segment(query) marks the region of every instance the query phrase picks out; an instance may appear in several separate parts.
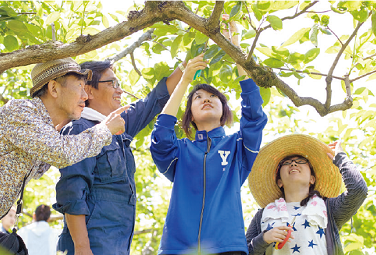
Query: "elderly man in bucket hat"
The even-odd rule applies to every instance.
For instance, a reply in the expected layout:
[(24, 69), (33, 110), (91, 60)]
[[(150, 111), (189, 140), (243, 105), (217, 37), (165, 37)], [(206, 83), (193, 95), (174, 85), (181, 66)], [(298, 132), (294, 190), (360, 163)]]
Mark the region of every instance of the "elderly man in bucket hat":
[(104, 146), (112, 143), (112, 134), (124, 132), (124, 121), (119, 114), (128, 107), (121, 108), (111, 114), (99, 124), (78, 135), (63, 136), (59, 134), (59, 130), (67, 123), (73, 119), (79, 119), (87, 98), (84, 88), (86, 78), (91, 78), (91, 70), (81, 70), (80, 66), (71, 58), (65, 58), (38, 64), (34, 67), (31, 74), (34, 87), (30, 91), (32, 99), (18, 100), (11, 100), (0, 108), (0, 219), (6, 214), (14, 203), (20, 193), (23, 183), (40, 177), (53, 165), (60, 168), (74, 164), (88, 157), (92, 157), (98, 154)]
[[(361, 174), (342, 149), (339, 141), (327, 145), (315, 138), (306, 135), (294, 134), (276, 139), (261, 149), (252, 168), (249, 178), (250, 189), (257, 203), (263, 208), (256, 213), (247, 231), (247, 242), (250, 255), (263, 254), (295, 254), (314, 255), (318, 254), (337, 255), (344, 255), (339, 235), (339, 230), (357, 211), (367, 196), (367, 185)], [(346, 187), (346, 191), (340, 194), (342, 179)]]
[[(58, 250), (67, 251), (67, 255), (79, 254), (110, 255), (125, 255), (129, 254), (135, 224), (136, 196), (136, 187), (134, 175), (136, 170), (135, 160), (131, 150), (131, 143), (133, 139), (163, 108), (181, 78), (183, 69), (182, 64), (177, 69), (168, 77), (163, 78), (145, 98), (134, 102), (128, 112), (121, 114), (125, 121), (125, 132), (121, 135), (114, 135), (111, 144), (103, 148), (100, 154), (96, 157), (86, 159), (72, 166), (60, 169), (61, 177), (56, 186), (56, 199), (57, 203), (53, 205), (54, 209), (64, 214), (65, 218), (63, 230), (58, 243)], [(123, 91), (113, 70), (112, 63), (108, 61), (94, 61), (81, 64), (82, 68), (93, 70), (93, 79), (87, 82), (86, 89), (88, 96), (85, 109), (82, 114), (82, 118), (67, 125), (61, 130), (65, 134), (77, 134), (95, 126), (112, 111), (121, 107), (121, 96)]]

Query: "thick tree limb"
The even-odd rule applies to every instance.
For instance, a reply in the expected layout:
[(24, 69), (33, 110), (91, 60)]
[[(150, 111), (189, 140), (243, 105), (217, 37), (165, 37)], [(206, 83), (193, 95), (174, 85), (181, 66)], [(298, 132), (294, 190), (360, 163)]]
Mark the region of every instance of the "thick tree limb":
[(219, 28), (219, 26), (223, 9), (224, 7), (224, 1), (216, 1), (213, 12), (212, 13), (210, 17), (208, 18), (207, 23), (207, 30), (211, 32), (209, 33), (216, 33), (220, 31)]
[[(309, 105), (315, 108), (318, 113), (322, 116), (334, 111), (347, 109), (351, 107), (351, 102), (346, 99), (342, 104), (330, 106), (330, 104), (324, 105), (317, 100), (309, 97), (299, 97), (296, 92), (276, 75), (271, 68), (258, 65), (250, 56), (248, 60), (244, 53), (225, 38), (220, 32), (219, 24), (220, 14), (219, 10), (223, 10), (223, 2), (216, 2), (213, 12), (209, 20), (198, 16), (186, 7), (182, 1), (169, 1), (163, 2), (151, 1), (147, 1), (143, 10), (139, 11), (131, 11), (128, 16), (128, 20), (117, 25), (109, 28), (93, 36), (90, 35), (78, 37), (75, 42), (67, 44), (56, 42), (51, 42), (39, 45), (31, 46), (25, 49), (16, 51), (11, 53), (0, 54), (0, 73), (9, 68), (37, 63), (49, 60), (80, 55), (126, 37), (138, 31), (161, 21), (166, 22), (177, 19), (185, 23), (206, 35), (211, 39), (223, 50), (232, 57), (234, 61), (244, 68), (247, 73), (259, 86), (267, 88), (275, 86), (288, 96), (296, 106)], [(332, 74), (337, 62), (345, 47), (338, 55), (327, 78), (328, 81), (333, 78)], [(361, 24), (358, 25), (353, 34), (357, 32)], [(293, 16), (301, 15), (301, 11)], [(347, 42), (347, 45), (352, 38), (353, 35)], [(290, 19), (294, 16), (283, 18)]]

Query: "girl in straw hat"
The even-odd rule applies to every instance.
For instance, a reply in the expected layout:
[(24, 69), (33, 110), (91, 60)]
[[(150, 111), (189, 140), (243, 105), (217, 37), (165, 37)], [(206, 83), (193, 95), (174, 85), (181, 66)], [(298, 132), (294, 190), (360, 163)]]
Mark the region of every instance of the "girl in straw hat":
[[(190, 124), (197, 130), (193, 141), (186, 139), (177, 140), (174, 128), (177, 121), (176, 116), (183, 96), (196, 71), (206, 69), (206, 64), (202, 54), (189, 61), (181, 80), (156, 122), (152, 135), (151, 153), (158, 168), (173, 184), (172, 194), (158, 254), (228, 254), (239, 255), (248, 253), (245, 236), (240, 193), (240, 189), (247, 177), (258, 152), (261, 141), (262, 131), (267, 121), (267, 117), (262, 110), (262, 101), (258, 87), (250, 78), (240, 82), (242, 90), (242, 117), (240, 123), (240, 131), (232, 135), (227, 136), (223, 128), (225, 124), (231, 121), (231, 114), (226, 97), (215, 88), (206, 84), (202, 84), (195, 86), (188, 96), (186, 110), (182, 123), (188, 137), (190, 137)], [(244, 70), (238, 65), (239, 75), (245, 75)]]
[[(276, 254), (333, 255), (344, 254), (339, 236), (339, 230), (357, 211), (367, 196), (367, 186), (362, 176), (344, 152), (339, 142), (334, 142), (328, 146), (316, 139), (305, 135), (288, 135), (274, 141), (261, 149), (249, 177), (249, 185), (254, 198), (263, 209), (257, 212), (250, 225), (247, 232), (247, 242), (250, 254)], [(339, 195), (342, 178), (347, 190)]]

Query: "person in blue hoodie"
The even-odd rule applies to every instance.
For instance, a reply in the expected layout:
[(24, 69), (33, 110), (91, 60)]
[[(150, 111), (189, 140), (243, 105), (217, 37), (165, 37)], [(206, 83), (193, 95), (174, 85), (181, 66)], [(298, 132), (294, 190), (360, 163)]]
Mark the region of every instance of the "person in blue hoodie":
[[(189, 61), (181, 79), (166, 105), (159, 116), (152, 133), (151, 153), (158, 170), (173, 183), (171, 198), (162, 236), (158, 254), (247, 254), (248, 250), (245, 235), (240, 192), (241, 187), (249, 174), (260, 147), (262, 136), (262, 131), (267, 121), (267, 117), (262, 109), (262, 100), (258, 86), (250, 79), (246, 79), (240, 82), (242, 102), (242, 116), (240, 122), (240, 129), (236, 134), (226, 135), (223, 126), (232, 121), (232, 115), (225, 96), (212, 86), (205, 84), (196, 85), (189, 94), (185, 114), (183, 118), (183, 127), (189, 137), (191, 133), (190, 124), (196, 129), (195, 140), (177, 139), (174, 129), (177, 120), (176, 115), (185, 92), (188, 86), (193, 79), (195, 72), (207, 68), (202, 54)], [(238, 66), (239, 75), (246, 75), (242, 67)], [(235, 36), (231, 39), (235, 45), (239, 45)]]

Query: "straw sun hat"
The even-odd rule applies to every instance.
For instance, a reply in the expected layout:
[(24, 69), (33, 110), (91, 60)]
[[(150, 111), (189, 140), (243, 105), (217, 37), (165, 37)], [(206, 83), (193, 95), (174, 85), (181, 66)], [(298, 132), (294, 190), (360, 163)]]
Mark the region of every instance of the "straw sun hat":
[(36, 92), (43, 88), (43, 86), (51, 80), (55, 79), (64, 75), (70, 72), (73, 72), (82, 75), (87, 75), (87, 79), (91, 81), (91, 74), (92, 74), (91, 70), (81, 70), (81, 67), (71, 58), (66, 58), (62, 59), (58, 59), (35, 65), (31, 72), (31, 76), (33, 84), (33, 86), (30, 91), (30, 96), (33, 97)]
[(334, 155), (333, 151), (325, 144), (317, 139), (306, 135), (296, 134), (284, 136), (273, 141), (268, 144), (261, 149), (255, 161), (250, 174), (248, 178), (250, 189), (257, 203), (263, 208), (270, 203), (281, 197), (282, 193), (276, 183), (276, 174), (278, 166), (281, 160), (288, 156), (296, 154), (307, 158), (312, 165), (316, 176), (315, 189), (319, 191), (322, 196), (327, 197), (334, 197), (338, 196), (341, 188), (342, 178), (339, 170), (328, 157), (327, 153)]

